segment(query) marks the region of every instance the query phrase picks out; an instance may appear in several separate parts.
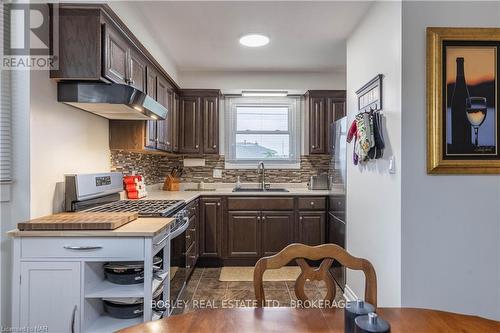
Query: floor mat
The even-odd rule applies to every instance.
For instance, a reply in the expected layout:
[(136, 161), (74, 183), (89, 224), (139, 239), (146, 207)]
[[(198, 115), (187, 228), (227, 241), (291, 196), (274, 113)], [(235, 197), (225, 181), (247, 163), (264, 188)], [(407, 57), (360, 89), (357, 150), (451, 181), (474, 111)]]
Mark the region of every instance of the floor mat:
[[(226, 266), (221, 268), (221, 272), (219, 277), (219, 281), (253, 281), (254, 267), (242, 267), (238, 266), (234, 267)], [(301, 273), (300, 267), (294, 266), (287, 266), (277, 269), (269, 269), (265, 271), (263, 279), (265, 281), (295, 281)]]

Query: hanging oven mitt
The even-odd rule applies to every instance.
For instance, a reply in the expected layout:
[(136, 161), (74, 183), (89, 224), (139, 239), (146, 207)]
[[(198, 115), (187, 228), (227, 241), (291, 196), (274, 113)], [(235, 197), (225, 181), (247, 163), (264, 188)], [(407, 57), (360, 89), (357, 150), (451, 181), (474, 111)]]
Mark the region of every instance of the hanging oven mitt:
[(356, 154), (357, 138), (357, 127), (356, 120), (353, 120), (348, 131), (347, 137), (346, 139), (347, 143), (351, 143), (354, 137), (353, 159), (353, 164), (356, 165), (358, 164), (358, 155)]

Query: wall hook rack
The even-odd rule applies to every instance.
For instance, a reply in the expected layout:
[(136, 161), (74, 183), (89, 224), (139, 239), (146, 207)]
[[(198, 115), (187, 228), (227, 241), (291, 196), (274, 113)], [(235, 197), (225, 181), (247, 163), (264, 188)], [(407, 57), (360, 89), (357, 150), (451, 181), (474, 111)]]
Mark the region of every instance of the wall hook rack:
[(358, 100), (358, 112), (371, 112), (378, 111), (382, 110), (382, 81), (383, 75), (379, 74), (372, 79), (362, 87), (356, 91), (357, 96)]

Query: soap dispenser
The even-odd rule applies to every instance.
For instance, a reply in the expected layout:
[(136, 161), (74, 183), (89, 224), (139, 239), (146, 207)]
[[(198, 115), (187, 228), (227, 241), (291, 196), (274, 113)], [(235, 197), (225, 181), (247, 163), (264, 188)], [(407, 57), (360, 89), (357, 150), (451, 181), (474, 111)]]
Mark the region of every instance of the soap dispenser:
[(240, 176), (237, 176), (237, 180), (235, 186), (236, 189), (240, 189), (241, 187), (241, 185)]

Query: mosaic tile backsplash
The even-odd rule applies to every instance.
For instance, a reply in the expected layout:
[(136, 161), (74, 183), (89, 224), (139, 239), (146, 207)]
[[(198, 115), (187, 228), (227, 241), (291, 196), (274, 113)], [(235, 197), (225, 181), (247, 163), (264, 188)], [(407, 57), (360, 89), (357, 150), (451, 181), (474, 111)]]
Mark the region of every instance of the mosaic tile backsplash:
[[(175, 166), (182, 166), (183, 156), (169, 156), (153, 154), (147, 154), (116, 150), (111, 150), (111, 163), (112, 171), (117, 171), (129, 175), (134, 171), (145, 176), (145, 180), (147, 185), (155, 184), (164, 182), (165, 176)], [(242, 182), (257, 182), (259, 177), (255, 169), (224, 169), (224, 155), (205, 155), (205, 167), (184, 167), (184, 173), (181, 179), (184, 182), (190, 182), (197, 183), (202, 180), (206, 183), (234, 183), (239, 175)], [(330, 155), (309, 155), (305, 156), (301, 156), (301, 165), (300, 169), (266, 169), (266, 182), (273, 183), (304, 183), (308, 181), (311, 175), (315, 175), (328, 173), (330, 159)], [(222, 178), (213, 178), (213, 169), (222, 169)]]

